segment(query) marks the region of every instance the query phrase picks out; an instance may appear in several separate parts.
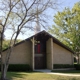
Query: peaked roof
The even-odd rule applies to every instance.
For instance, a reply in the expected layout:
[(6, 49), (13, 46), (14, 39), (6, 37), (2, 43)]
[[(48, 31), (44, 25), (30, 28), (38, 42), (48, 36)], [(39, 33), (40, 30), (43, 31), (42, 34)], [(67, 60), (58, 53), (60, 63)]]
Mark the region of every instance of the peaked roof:
[[(16, 46), (26, 41), (27, 40), (28, 40), (40, 34), (44, 34), (47, 35), (47, 36), (52, 38), (54, 43), (55, 43), (61, 46), (69, 51), (73, 53), (76, 53), (67, 46), (62, 43), (57, 39), (47, 32), (43, 30), (44, 31), (39, 32), (32, 36), (14, 45)], [(2, 51), (4, 51), (8, 49), (9, 48), (6, 49)]]

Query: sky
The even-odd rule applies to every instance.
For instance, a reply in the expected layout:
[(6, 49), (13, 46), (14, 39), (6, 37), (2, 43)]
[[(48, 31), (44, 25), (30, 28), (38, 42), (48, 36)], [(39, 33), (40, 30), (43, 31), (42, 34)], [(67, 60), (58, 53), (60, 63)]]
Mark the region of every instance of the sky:
[[(62, 10), (66, 7), (69, 7), (71, 9), (74, 5), (75, 3), (80, 1), (80, 0), (58, 0), (58, 2), (59, 4), (57, 9), (55, 11), (55, 9), (52, 11), (53, 10), (49, 11), (49, 13), (51, 16), (50, 25), (51, 24), (52, 26), (53, 22), (53, 18), (55, 18), (53, 16), (59, 11), (64, 11)], [(51, 14), (52, 14), (53, 15), (51, 15)]]
[[(53, 21), (54, 17), (53, 17), (57, 12), (58, 11), (64, 11), (62, 10), (66, 7), (72, 8), (76, 2), (79, 2), (80, 0), (55, 0), (58, 1), (59, 5), (58, 3), (57, 9), (51, 10), (52, 11), (47, 11), (48, 13), (48, 15), (50, 15), (49, 25), (52, 26), (54, 24)], [(18, 39), (25, 39), (30, 36), (34, 34), (33, 33), (29, 31), (27, 31), (29, 32), (24, 35), (21, 35), (21, 33), (18, 37)], [(9, 39), (10, 37), (11, 36), (6, 36), (6, 39)], [(9, 35), (10, 35), (10, 33), (6, 33)], [(43, 28), (42, 29), (43, 31)]]
[(64, 7), (68, 7), (72, 8), (76, 2), (79, 2), (80, 0), (58, 0), (62, 3), (62, 7), (61, 5), (62, 9), (64, 9)]

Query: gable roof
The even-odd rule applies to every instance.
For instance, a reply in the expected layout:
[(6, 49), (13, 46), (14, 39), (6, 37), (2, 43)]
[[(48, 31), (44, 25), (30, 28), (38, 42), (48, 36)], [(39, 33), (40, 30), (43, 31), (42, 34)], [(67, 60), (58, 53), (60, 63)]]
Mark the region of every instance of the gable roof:
[[(16, 46), (28, 40), (29, 40), (34, 37), (39, 35), (40, 34), (44, 34), (48, 37), (46, 38), (50, 38), (50, 36), (53, 40), (53, 42), (59, 45), (64, 48), (73, 53), (76, 53), (68, 47), (62, 43), (57, 39), (47, 32), (43, 30), (43, 31), (40, 32), (24, 40), (14, 45)], [(8, 48), (4, 50), (2, 51), (4, 51), (8, 49)]]

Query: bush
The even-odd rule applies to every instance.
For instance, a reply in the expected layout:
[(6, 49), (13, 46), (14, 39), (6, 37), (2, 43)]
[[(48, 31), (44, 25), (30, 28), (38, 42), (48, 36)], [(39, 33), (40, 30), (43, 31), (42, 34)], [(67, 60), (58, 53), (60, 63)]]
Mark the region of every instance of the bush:
[(80, 64), (74, 64), (74, 67), (77, 69), (75, 70), (80, 70)]
[(9, 71), (30, 71), (31, 69), (29, 65), (27, 64), (10, 64), (8, 70)]
[[(29, 65), (27, 64), (9, 64), (8, 71), (18, 71), (16, 72), (21, 71), (31, 71), (31, 69)], [(0, 67), (1, 67), (1, 66), (0, 65)]]
[(74, 65), (66, 64), (53, 64), (54, 69), (66, 68), (74, 68)]

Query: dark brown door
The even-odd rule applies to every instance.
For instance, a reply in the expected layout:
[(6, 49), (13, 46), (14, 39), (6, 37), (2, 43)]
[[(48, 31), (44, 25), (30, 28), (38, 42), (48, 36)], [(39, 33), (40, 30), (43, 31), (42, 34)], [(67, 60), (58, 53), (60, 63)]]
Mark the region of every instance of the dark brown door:
[(35, 48), (35, 69), (45, 69), (46, 67), (46, 56), (45, 49), (46, 49), (44, 44), (40, 43), (36, 45)]
[(38, 57), (39, 56), (35, 57), (35, 69), (44, 69), (45, 67), (44, 57), (41, 56), (40, 58), (40, 56)]

